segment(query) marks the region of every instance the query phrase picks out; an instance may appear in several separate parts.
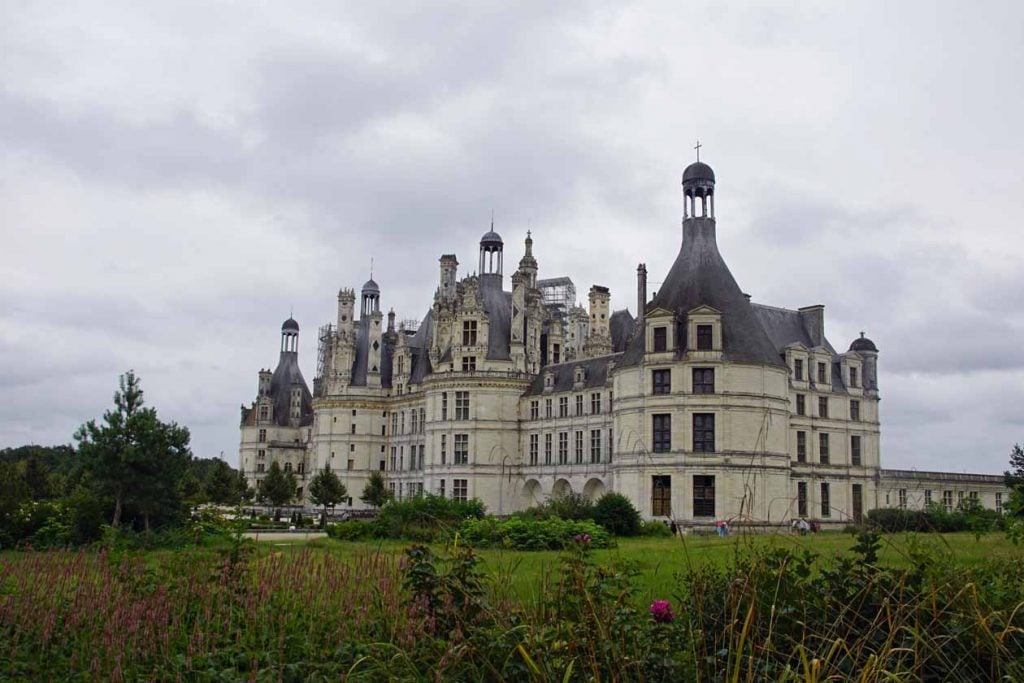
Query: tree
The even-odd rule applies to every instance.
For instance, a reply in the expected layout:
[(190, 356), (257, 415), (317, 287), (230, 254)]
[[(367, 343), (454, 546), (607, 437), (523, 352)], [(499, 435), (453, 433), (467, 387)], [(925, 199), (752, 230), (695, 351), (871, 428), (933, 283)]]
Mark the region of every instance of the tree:
[(1015, 489), (1024, 489), (1024, 449), (1020, 444), (1016, 444), (1011, 448), (1010, 461), (1010, 470), (1005, 472), (1004, 475), (1007, 487)]
[(244, 472), (241, 468), (237, 473), (237, 477), (235, 486), (237, 494), (237, 498), (236, 503), (248, 502), (252, 500), (255, 494), (255, 492), (249, 484)]
[(24, 479), (34, 500), (44, 500), (53, 496), (53, 487), (50, 480), (50, 474), (46, 465), (34, 452), (25, 462)]
[(611, 533), (618, 536), (634, 536), (639, 534), (641, 527), (641, 518), (639, 513), (628, 498), (621, 494), (610, 492), (603, 495), (594, 505), (593, 514), (594, 521), (604, 527)]
[(163, 423), (157, 417), (155, 409), (143, 407), (143, 392), (135, 373), (130, 370), (119, 377), (119, 389), (114, 395), (114, 409), (105, 412), (102, 425), (93, 420), (82, 425), (74, 434), (79, 443), (79, 457), (90, 482), (99, 494), (109, 496), (113, 503), (111, 526), (120, 527), (126, 506), (131, 505), (141, 515), (145, 528), (149, 530), (152, 516), (173, 514), (181, 510), (180, 481), (190, 458), (188, 429), (173, 423)]
[(347, 498), (347, 489), (336, 474), (330, 468), (326, 463), (324, 468), (316, 474), (309, 485), (310, 499), (314, 504), (323, 506), (325, 519), (328, 506), (333, 506)]
[(362, 502), (377, 508), (381, 507), (392, 498), (391, 492), (386, 489), (384, 479), (379, 471), (373, 471), (370, 476), (364, 488), (360, 498)]
[(291, 501), (295, 496), (297, 485), (294, 475), (290, 472), (284, 472), (275, 460), (270, 464), (264, 477), (259, 484), (259, 496), (262, 501), (266, 501), (272, 506), (277, 508)]
[(231, 505), (237, 504), (239, 500), (239, 494), (237, 473), (223, 460), (215, 458), (204, 483), (204, 488), (207, 499), (211, 502), (220, 504)]

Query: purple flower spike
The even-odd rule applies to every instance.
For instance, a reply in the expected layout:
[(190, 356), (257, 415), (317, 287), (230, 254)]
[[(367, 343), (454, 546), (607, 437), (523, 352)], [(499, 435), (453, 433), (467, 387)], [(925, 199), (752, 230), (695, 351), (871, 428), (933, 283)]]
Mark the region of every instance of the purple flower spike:
[(665, 600), (656, 600), (651, 603), (650, 611), (655, 621), (661, 623), (671, 623), (674, 619), (674, 615), (672, 614), (670, 601)]

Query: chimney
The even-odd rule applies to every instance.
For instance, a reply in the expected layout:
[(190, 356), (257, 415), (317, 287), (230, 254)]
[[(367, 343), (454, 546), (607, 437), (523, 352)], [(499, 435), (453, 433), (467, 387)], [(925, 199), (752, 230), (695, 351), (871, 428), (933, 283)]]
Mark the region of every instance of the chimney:
[(804, 328), (814, 347), (824, 344), (824, 305), (817, 305), (807, 306), (798, 309), (800, 318)]
[(639, 263), (637, 270), (637, 308), (638, 312), (636, 318), (638, 328), (643, 325), (645, 310), (647, 299), (647, 271), (645, 263)]

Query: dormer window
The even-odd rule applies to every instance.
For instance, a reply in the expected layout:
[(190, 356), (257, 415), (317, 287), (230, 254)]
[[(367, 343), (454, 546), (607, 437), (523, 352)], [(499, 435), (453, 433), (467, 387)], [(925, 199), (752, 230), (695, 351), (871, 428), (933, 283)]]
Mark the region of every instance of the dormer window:
[(665, 352), (667, 349), (667, 327), (655, 327), (653, 330), (653, 352)]
[(713, 325), (697, 325), (697, 344), (696, 346), (697, 350), (708, 351), (713, 349)]
[(819, 384), (823, 384), (827, 382), (826, 375), (826, 371), (827, 367), (825, 362), (817, 362), (817, 381)]
[(579, 385), (583, 384), (586, 380), (586, 373), (584, 367), (577, 367), (574, 371), (574, 384)]
[(473, 346), (477, 345), (477, 321), (473, 320), (468, 320), (463, 322), (463, 346)]
[(794, 379), (797, 381), (803, 381), (804, 377), (804, 364), (802, 359), (794, 359), (794, 366), (793, 370), (794, 374)]
[(855, 367), (849, 367), (849, 384), (851, 388), (858, 388), (858, 369)]
[(549, 390), (553, 389), (554, 383), (554, 377), (553, 373), (548, 372), (544, 374), (544, 387)]

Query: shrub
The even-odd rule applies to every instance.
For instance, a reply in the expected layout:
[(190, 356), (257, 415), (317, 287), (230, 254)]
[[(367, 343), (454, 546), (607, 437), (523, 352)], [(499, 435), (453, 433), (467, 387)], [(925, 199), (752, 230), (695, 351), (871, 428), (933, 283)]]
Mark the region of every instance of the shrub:
[(358, 541), (373, 537), (375, 529), (373, 523), (363, 522), (356, 519), (326, 525), (326, 532), (330, 538), (345, 541)]
[(965, 531), (971, 531), (978, 534), (993, 530), (998, 527), (1002, 520), (995, 511), (983, 508), (975, 502), (967, 501), (953, 511), (947, 511), (943, 505), (934, 502), (924, 510), (910, 510), (894, 508), (882, 508), (869, 511), (866, 517), (867, 526), (884, 532), (895, 533), (910, 531), (917, 532), (938, 532), (945, 533)]
[(465, 521), (459, 530), (460, 536), (467, 543), (480, 547), (499, 547), (518, 550), (559, 550), (573, 545), (578, 537), (589, 537), (588, 544), (592, 547), (608, 547), (610, 539), (607, 530), (589, 520), (565, 520), (555, 517), (544, 519), (528, 519), (514, 517), (502, 520), (492, 517)]
[(619, 493), (609, 492), (602, 496), (594, 506), (592, 519), (611, 533), (618, 536), (634, 536), (640, 534), (642, 521), (639, 513), (628, 498)]
[(373, 524), (376, 536), (388, 538), (403, 538), (425, 542), (432, 541), (444, 530), (457, 528), (465, 519), (477, 519), (483, 517), (486, 511), (485, 505), (478, 499), (459, 501), (436, 495), (424, 495), (401, 501), (391, 500), (383, 506)]
[(551, 498), (543, 503), (516, 513), (514, 516), (530, 519), (546, 519), (555, 517), (565, 520), (576, 520), (593, 519), (593, 513), (594, 507), (592, 501), (580, 494), (570, 493), (565, 495)]
[(639, 535), (647, 537), (669, 537), (673, 536), (670, 526), (661, 521), (655, 520), (642, 522)]

